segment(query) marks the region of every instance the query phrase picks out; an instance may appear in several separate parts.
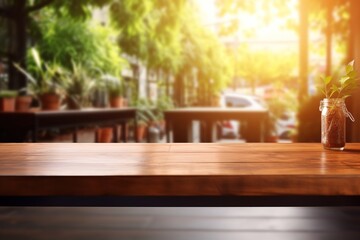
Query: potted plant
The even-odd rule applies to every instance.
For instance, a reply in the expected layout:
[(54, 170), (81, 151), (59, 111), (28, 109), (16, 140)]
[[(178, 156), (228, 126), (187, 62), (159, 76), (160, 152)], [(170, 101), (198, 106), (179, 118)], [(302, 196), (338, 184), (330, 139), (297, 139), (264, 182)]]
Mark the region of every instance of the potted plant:
[(21, 67), (17, 64), (14, 64), (16, 68), (28, 78), (30, 82), (30, 87), (40, 100), (42, 109), (45, 110), (56, 110), (60, 109), (62, 93), (65, 80), (65, 70), (61, 66), (54, 62), (49, 64), (43, 63), (41, 59), (39, 54), (35, 48), (32, 48), (31, 51), (34, 62), (35, 63), (33, 67), (30, 71), (27, 71)]
[(333, 80), (332, 76), (328, 76), (322, 79), (323, 85), (319, 90), (324, 94), (325, 98), (320, 102), (321, 120), (321, 141), (325, 149), (336, 150), (343, 150), (345, 146), (345, 129), (346, 117), (348, 117), (354, 122), (354, 118), (347, 109), (345, 103), (345, 99), (350, 96), (351, 91), (357, 87), (357, 77), (354, 68), (354, 61), (351, 61), (346, 67), (346, 73), (342, 77), (337, 80)]
[(87, 71), (82, 64), (78, 63), (72, 62), (72, 70), (70, 74), (68, 74), (68, 78), (67, 83), (65, 89), (66, 93), (67, 109), (80, 109), (84, 106), (90, 105), (90, 97), (95, 86), (95, 82), (89, 75)]
[(0, 111), (3, 112), (14, 112), (15, 110), (15, 100), (17, 95), (17, 91), (7, 90), (4, 90), (0, 91)]
[(16, 105), (16, 111), (19, 112), (26, 112), (30, 110), (30, 107), (33, 99), (32, 95), (28, 93), (27, 89), (20, 89), (16, 98), (16, 102), (15, 107)]
[(154, 106), (152, 106), (151, 102), (146, 99), (141, 98), (136, 101), (134, 105), (137, 109), (137, 129), (134, 129), (135, 132), (136, 130), (137, 142), (141, 142), (146, 136), (147, 131), (146, 131), (148, 126), (153, 125), (156, 119), (156, 116), (153, 111), (154, 111)]
[(109, 101), (110, 107), (115, 108), (119, 108), (124, 107), (125, 103), (124, 105), (125, 100), (123, 96), (123, 85), (121, 79), (119, 78), (107, 75), (103, 77), (106, 82), (107, 89), (108, 91)]
[[(110, 107), (115, 108), (119, 108), (123, 107), (122, 88), (120, 79), (110, 75), (106, 75), (102, 74), (99, 81), (97, 83), (97, 91), (95, 91), (96, 103), (95, 105), (101, 107), (105, 107), (109, 101)], [(96, 130), (98, 138), (97, 137), (97, 142), (111, 142), (113, 138), (113, 128), (107, 127), (101, 127)], [(115, 130), (118, 131), (118, 129)]]
[(96, 130), (96, 137), (97, 137), (96, 141), (99, 143), (108, 143), (112, 142), (113, 138), (113, 128), (111, 127), (102, 127), (97, 129)]
[(170, 110), (174, 108), (174, 104), (172, 99), (170, 97), (166, 96), (161, 96), (163, 97), (158, 98), (156, 104), (156, 115), (157, 123), (160, 133), (160, 137), (164, 137), (163, 136), (165, 133), (166, 123), (164, 119), (164, 112), (168, 110)]

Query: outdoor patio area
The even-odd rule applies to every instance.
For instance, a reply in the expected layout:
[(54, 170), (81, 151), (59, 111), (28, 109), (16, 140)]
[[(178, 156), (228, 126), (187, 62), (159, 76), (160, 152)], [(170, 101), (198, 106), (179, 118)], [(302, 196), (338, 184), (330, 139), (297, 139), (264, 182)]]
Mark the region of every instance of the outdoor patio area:
[(0, 239), (145, 239), (236, 239), (303, 240), (360, 239), (360, 24), (360, 0), (81, 0), (0, 0)]

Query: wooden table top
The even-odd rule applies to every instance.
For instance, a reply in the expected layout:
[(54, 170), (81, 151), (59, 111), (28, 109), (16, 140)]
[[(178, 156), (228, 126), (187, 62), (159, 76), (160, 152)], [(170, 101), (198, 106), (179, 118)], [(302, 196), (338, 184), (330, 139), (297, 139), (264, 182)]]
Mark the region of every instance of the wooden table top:
[(95, 144), (43, 143), (39, 144), (26, 143), (22, 144), (0, 144), (0, 196), (189, 196), (266, 196), (289, 195), (318, 195), (323, 196), (336, 195), (353, 196), (360, 195), (360, 144), (347, 144), (345, 151), (341, 152), (323, 150), (321, 144), (278, 144), (266, 143), (244, 144), (144, 144)]

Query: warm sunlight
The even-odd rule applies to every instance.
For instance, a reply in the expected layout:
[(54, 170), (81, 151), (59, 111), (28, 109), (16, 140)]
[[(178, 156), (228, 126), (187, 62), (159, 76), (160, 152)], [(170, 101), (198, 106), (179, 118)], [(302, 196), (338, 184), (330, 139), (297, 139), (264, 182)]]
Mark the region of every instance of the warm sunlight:
[[(213, 26), (220, 26), (235, 19), (236, 19), (241, 28), (231, 34), (237, 37), (240, 42), (245, 42), (262, 43), (266, 45), (266, 43), (274, 44), (288, 42), (292, 42), (296, 44), (298, 40), (298, 36), (296, 31), (286, 26), (288, 20), (297, 23), (298, 21), (297, 0), (293, 0), (285, 2), (289, 11), (282, 17), (277, 17), (278, 7), (270, 5), (268, 10), (260, 8), (259, 4), (255, 4), (256, 11), (251, 13), (238, 9), (238, 13), (235, 13), (223, 16), (218, 16), (219, 10), (214, 0), (195, 0), (199, 8), (201, 16), (205, 26), (211, 29), (217, 28)], [(247, 36), (246, 31), (251, 29), (253, 32), (251, 36)], [(263, 20), (268, 17), (271, 17), (265, 21)]]
[[(39, 1), (26, 0), (15, 3), (29, 9), (26, 16), (15, 15), (19, 18), (16, 22), (1, 4), (9, 4), (14, 1), (0, 1), (0, 38), (6, 40), (0, 46), (0, 95), (13, 100), (12, 104), (6, 106), (6, 111), (16, 111), (16, 108), (34, 111), (47, 110), (79, 110), (89, 108), (116, 108), (133, 107), (142, 110), (138, 120), (145, 126), (137, 137), (135, 129), (131, 129), (131, 134), (121, 137), (142, 141), (165, 141), (165, 116), (171, 109), (202, 107), (218, 108), (222, 111), (231, 111), (237, 108), (268, 112), (270, 119), (260, 140), (268, 141), (294, 141), (298, 134), (313, 131), (297, 130), (304, 122), (300, 118), (307, 113), (306, 100), (317, 97), (320, 93), (318, 88), (322, 83), (319, 76), (332, 75), (336, 80), (344, 66), (355, 57), (354, 30), (350, 30), (350, 3), (346, 0), (337, 1), (279, 0), (176, 0), (172, 1), (154, 0), (100, 0), (78, 1), (65, 0), (66, 5), (55, 0), (31, 7)], [(245, 123), (220, 122), (217, 127), (217, 140), (228, 138), (237, 141), (247, 141), (252, 135), (246, 132), (250, 127)], [(111, 129), (96, 129), (96, 141), (112, 141)], [(194, 136), (193, 141), (202, 141), (201, 124), (193, 129)], [(23, 132), (16, 137), (14, 133), (4, 134), (4, 139), (21, 138), (28, 135)], [(155, 139), (144, 138), (146, 130), (159, 133)], [(15, 100), (18, 94), (25, 103), (16, 107)], [(47, 132), (42, 138), (57, 136), (57, 130), (53, 133)], [(222, 112), (218, 116), (226, 115)]]
[(168, 240), (173, 239), (270, 239), (284, 240), (299, 239), (360, 239), (360, 170), (359, 166), (360, 140), (360, 0), (0, 0), (0, 239), (85, 239), (89, 240), (110, 239)]

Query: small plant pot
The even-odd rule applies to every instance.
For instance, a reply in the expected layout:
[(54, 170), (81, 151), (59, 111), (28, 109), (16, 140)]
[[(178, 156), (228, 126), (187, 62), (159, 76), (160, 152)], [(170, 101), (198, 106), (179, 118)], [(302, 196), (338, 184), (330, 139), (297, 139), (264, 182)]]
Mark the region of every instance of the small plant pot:
[(18, 96), (16, 99), (16, 111), (19, 112), (28, 112), (30, 109), (31, 104), (32, 100), (32, 96)]
[(97, 129), (97, 137), (96, 142), (103, 143), (111, 143), (113, 138), (113, 128), (109, 127), (105, 127), (107, 128), (101, 128)]
[(119, 96), (115, 97), (110, 97), (109, 100), (111, 109), (112, 108), (120, 108), (124, 107), (124, 98)]
[(0, 98), (0, 111), (3, 112), (14, 112), (15, 110), (15, 98), (9, 97), (11, 98), (7, 98), (8, 97), (4, 98)]
[(49, 111), (59, 110), (61, 105), (61, 97), (57, 94), (50, 93), (46, 93), (39, 96), (39, 97), (41, 104), (42, 111), (43, 110), (51, 110)]
[(136, 141), (138, 142), (142, 142), (144, 140), (145, 136), (146, 128), (148, 126), (141, 124), (139, 125), (138, 125), (136, 130), (137, 132), (137, 137)]

